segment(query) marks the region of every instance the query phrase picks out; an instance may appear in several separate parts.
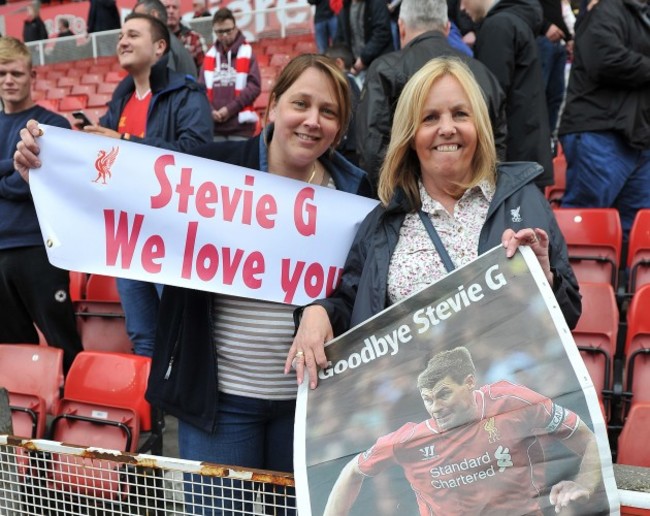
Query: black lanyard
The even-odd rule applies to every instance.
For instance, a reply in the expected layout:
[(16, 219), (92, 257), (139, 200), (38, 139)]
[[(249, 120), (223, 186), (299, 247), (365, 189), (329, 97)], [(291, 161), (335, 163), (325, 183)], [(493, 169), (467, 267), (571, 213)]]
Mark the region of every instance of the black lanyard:
[(418, 213), (420, 218), (430, 237), (447, 271), (450, 272), (454, 270), (455, 266), (441, 240), (427, 213), (424, 212), (420, 209)]

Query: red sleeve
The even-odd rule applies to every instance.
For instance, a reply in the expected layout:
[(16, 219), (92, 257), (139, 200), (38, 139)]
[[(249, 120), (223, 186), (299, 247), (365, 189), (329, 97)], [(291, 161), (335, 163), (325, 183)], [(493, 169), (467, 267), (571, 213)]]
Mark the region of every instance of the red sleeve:
[(375, 476), (389, 466), (396, 464), (395, 455), (395, 447), (404, 442), (412, 435), (416, 427), (416, 423), (407, 423), (396, 431), (379, 438), (373, 446), (364, 452), (358, 455), (357, 464), (361, 473), (367, 476)]

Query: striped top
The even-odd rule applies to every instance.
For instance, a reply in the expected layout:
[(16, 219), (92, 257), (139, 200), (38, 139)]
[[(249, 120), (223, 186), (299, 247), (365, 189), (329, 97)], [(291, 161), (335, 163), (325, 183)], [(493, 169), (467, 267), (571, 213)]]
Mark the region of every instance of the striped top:
[[(231, 296), (216, 293), (213, 298), (213, 318), (214, 322), (213, 341), (217, 351), (219, 392), (267, 400), (294, 400), (298, 394), (295, 373), (284, 375), (284, 366), (293, 338), (294, 330), (293, 311), (297, 306)], [(329, 173), (325, 173), (320, 185), (335, 189), (335, 185)]]
[(224, 295), (215, 293), (213, 300), (214, 327), (213, 340), (216, 344), (217, 351), (219, 391), (240, 396), (271, 400), (287, 400), (296, 398), (297, 388), (295, 374), (284, 375), (284, 364), (293, 339), (294, 328), (293, 311), (296, 306)]

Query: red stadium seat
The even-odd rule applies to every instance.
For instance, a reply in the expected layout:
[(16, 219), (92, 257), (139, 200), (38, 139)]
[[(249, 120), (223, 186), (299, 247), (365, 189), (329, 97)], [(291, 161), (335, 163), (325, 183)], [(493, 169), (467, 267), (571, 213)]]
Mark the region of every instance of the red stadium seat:
[(46, 98), (49, 99), (55, 99), (59, 100), (65, 97), (69, 93), (70, 89), (68, 88), (60, 88), (55, 87), (48, 89), (46, 92)]
[[(70, 75), (67, 75), (62, 77), (57, 80), (57, 86), (60, 87), (71, 87), (75, 85), (75, 84), (79, 84), (79, 79)], [(70, 66), (69, 63), (68, 66)]]
[(80, 110), (84, 109), (87, 105), (88, 100), (87, 95), (69, 95), (60, 100), (59, 105), (59, 111), (71, 111)]
[(616, 209), (606, 208), (563, 208), (554, 211), (555, 216), (567, 243), (570, 261), (579, 282), (601, 282), (610, 283), (616, 289), (622, 242), (622, 232), (619, 214)]
[(85, 74), (81, 76), (81, 80), (80, 83), (83, 84), (95, 84), (93, 85), (99, 84), (103, 82), (103, 74), (93, 73), (85, 73)]
[(95, 94), (97, 86), (94, 84), (76, 84), (71, 88), (70, 93), (72, 95), (84, 95), (89, 96), (87, 95)]
[(37, 101), (37, 104), (51, 111), (58, 111), (58, 106), (59, 102), (58, 99), (42, 99)]
[(638, 403), (632, 407), (618, 439), (618, 444), (617, 463), (636, 466), (650, 467), (650, 446), (648, 446), (647, 437), (646, 433), (650, 427), (650, 404), (646, 403)]
[(297, 54), (317, 53), (318, 52), (314, 39), (306, 41), (299, 41), (295, 43), (294, 49)]
[(97, 93), (100, 94), (112, 94), (116, 88), (117, 84), (112, 82), (106, 82), (99, 84), (97, 87)]
[(638, 403), (650, 403), (650, 285), (645, 285), (635, 292), (628, 309), (627, 318), (628, 325), (625, 349), (626, 364), (625, 373), (625, 400), (633, 406)]
[(104, 81), (110, 83), (117, 83), (121, 82), (124, 77), (126, 76), (126, 72), (116, 71), (110, 71), (106, 73), (104, 77)]
[[(144, 397), (148, 379), (151, 362), (150, 358), (130, 354), (84, 351), (77, 355), (66, 378), (64, 394), (60, 408), (53, 424), (53, 432), (55, 436), (64, 430), (57, 428), (60, 419), (77, 420), (81, 418), (70, 417), (70, 414), (84, 415), (83, 423), (89, 423), (86, 419), (99, 419), (90, 423), (101, 426), (112, 426), (107, 432), (111, 446), (116, 443), (115, 436), (120, 435), (123, 446), (117, 449), (124, 451), (136, 451), (140, 429), (149, 431), (151, 427), (151, 407)], [(83, 439), (65, 440), (77, 445), (89, 445)], [(115, 414), (115, 418), (111, 418), (111, 414)], [(104, 443), (103, 447), (111, 447)]]
[(629, 279), (628, 292), (633, 293), (641, 286), (650, 283), (650, 209), (644, 209), (637, 212), (636, 216), (631, 229), (629, 237), (628, 259)]
[(95, 93), (97, 94), (92, 94), (88, 96), (88, 102), (87, 107), (105, 107), (107, 103), (111, 100), (112, 95), (109, 93)]
[(603, 395), (612, 388), (611, 382), (614, 356), (616, 351), (619, 318), (615, 295), (612, 285), (605, 283), (582, 283), (579, 288), (582, 295), (582, 314), (576, 327), (572, 332), (576, 344), (586, 365), (599, 397), (607, 409), (606, 396)]
[(15, 435), (31, 438), (44, 437), (45, 431), (46, 413), (54, 414), (57, 409), (60, 397), (60, 390), (63, 385), (63, 351), (57, 348), (27, 344), (0, 344), (0, 383), (9, 393)]
[(86, 288), (86, 299), (78, 303), (76, 313), (82, 343), (84, 350), (109, 351), (127, 353), (132, 353), (133, 347), (126, 331), (124, 312), (120, 301), (115, 278), (96, 274), (91, 274), (88, 280)]
[(550, 204), (554, 207), (559, 207), (566, 188), (566, 172), (567, 164), (566, 159), (563, 153), (559, 153), (553, 160), (554, 178), (554, 184), (545, 188), (545, 195)]
[(280, 53), (274, 53), (271, 58), (269, 65), (280, 69), (284, 68), (288, 64), (292, 57), (288, 54)]
[(86, 292), (87, 274), (82, 272), (74, 271), (69, 271), (70, 279), (70, 296), (72, 301), (75, 302), (79, 301), (85, 298)]
[[(58, 413), (52, 422), (51, 439), (81, 446), (97, 447), (120, 451), (137, 452), (140, 432), (144, 428), (151, 429), (151, 409), (144, 397), (151, 364), (150, 358), (134, 355), (85, 351), (77, 355), (67, 376), (64, 395)], [(57, 456), (52, 465), (51, 484), (57, 491), (88, 495), (100, 498), (115, 499), (121, 497), (129, 488), (120, 480), (124, 470), (118, 463), (74, 456)]]

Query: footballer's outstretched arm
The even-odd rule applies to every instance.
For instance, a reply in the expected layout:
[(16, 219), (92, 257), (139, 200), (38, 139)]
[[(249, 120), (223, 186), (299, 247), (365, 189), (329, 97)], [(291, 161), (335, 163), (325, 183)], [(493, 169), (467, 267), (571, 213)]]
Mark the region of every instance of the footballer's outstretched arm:
[(581, 499), (588, 499), (595, 491), (602, 479), (600, 458), (595, 435), (581, 420), (575, 434), (570, 439), (571, 445), (569, 445), (574, 452), (583, 455), (579, 471), (574, 480), (567, 480), (559, 482), (552, 487), (550, 494), (550, 502), (555, 505), (556, 514), (572, 502)]
[(346, 464), (341, 472), (330, 493), (324, 513), (324, 516), (347, 516), (359, 494), (365, 476), (361, 472), (358, 467), (358, 455)]

